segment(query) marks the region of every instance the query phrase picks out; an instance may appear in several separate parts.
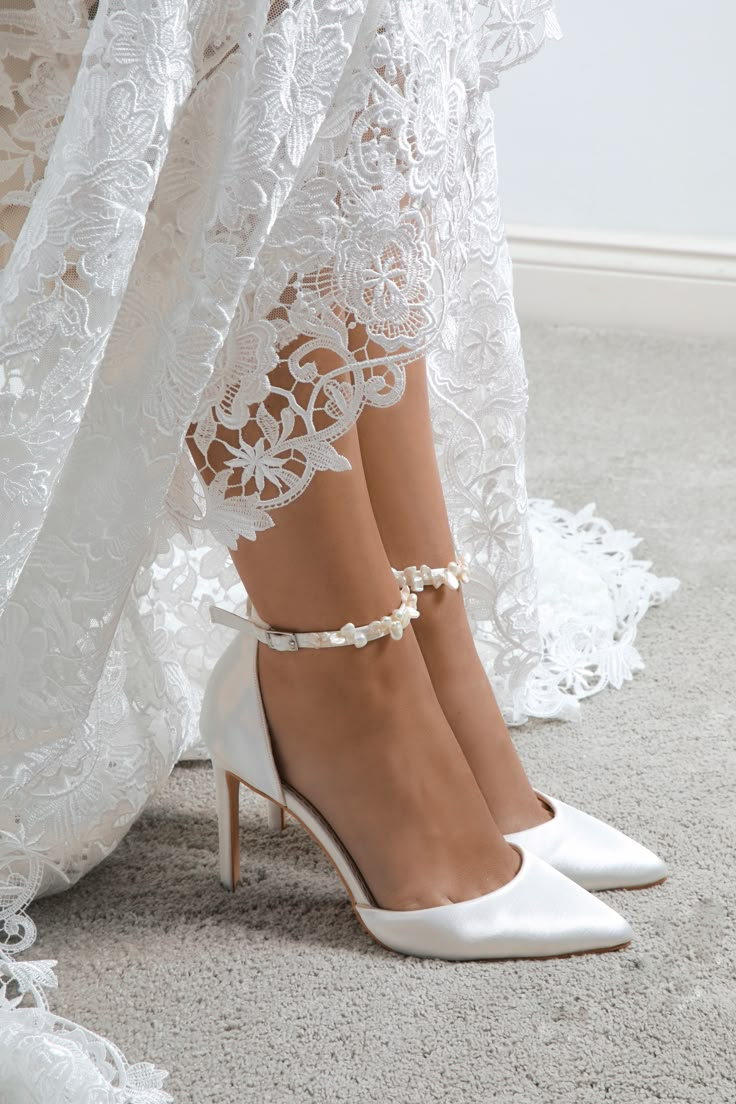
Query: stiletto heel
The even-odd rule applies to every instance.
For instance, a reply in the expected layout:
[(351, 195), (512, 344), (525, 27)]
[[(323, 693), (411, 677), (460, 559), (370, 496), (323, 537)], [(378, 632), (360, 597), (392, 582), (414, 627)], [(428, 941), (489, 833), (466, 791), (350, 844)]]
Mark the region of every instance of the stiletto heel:
[(239, 884), (240, 878), (239, 796), (240, 780), (214, 762), (214, 768), (218, 824), (220, 880), (225, 887), (232, 891)]
[[(667, 866), (655, 853), (606, 823), (582, 811), (537, 791), (537, 796), (553, 815), (542, 824), (504, 836), (508, 843), (524, 847), (587, 890), (630, 889), (648, 888), (667, 879)], [(427, 565), (411, 566), (401, 570), (394, 569), (394, 576), (399, 586), (406, 587), (417, 596), (429, 588), (448, 587), (455, 590), (470, 579), (468, 566), (462, 555), (445, 567), (432, 568)]]
[(285, 830), (286, 824), (285, 812), (283, 808), (268, 800), (267, 805), (268, 828), (274, 832), (279, 833)]
[(626, 921), (606, 905), (529, 852), (516, 846), (522, 861), (514, 878), (499, 889), (475, 899), (431, 908), (402, 911), (382, 909), (377, 904), (358, 867), (329, 824), (314, 806), (282, 781), (275, 762), (258, 679), (257, 648), (259, 642), (277, 651), (349, 646), (359, 648), (384, 637), (399, 639), (417, 614), (415, 597), (406, 586), (401, 592), (401, 605), (389, 615), (358, 628), (352, 622), (333, 632), (291, 633), (272, 630), (256, 617), (246, 618), (212, 607), (212, 620), (238, 630), (238, 634), (216, 665), (204, 696), (200, 725), (215, 767), (220, 838), (220, 872), (223, 883), (232, 889), (239, 879), (238, 795), (241, 782), (272, 803), (268, 815), (271, 826), (282, 828), (285, 808), (307, 829), (329, 858), (343, 882), (360, 923), (382, 946), (407, 954), (453, 960), (547, 957), (616, 949), (629, 943), (632, 933)]

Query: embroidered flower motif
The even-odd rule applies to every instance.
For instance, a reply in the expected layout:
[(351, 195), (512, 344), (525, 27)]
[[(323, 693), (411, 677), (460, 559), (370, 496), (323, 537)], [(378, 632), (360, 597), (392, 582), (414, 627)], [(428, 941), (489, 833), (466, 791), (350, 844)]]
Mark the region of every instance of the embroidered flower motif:
[(142, 68), (141, 79), (158, 86), (166, 92), (168, 121), (172, 121), (174, 109), (189, 94), (193, 76), (191, 62), (191, 38), (187, 22), (188, 14), (185, 8), (172, 0), (159, 0), (157, 13), (141, 13), (116, 10), (108, 16), (111, 35), (109, 49), (117, 64)]
[[(17, 93), (23, 105), (13, 126), (13, 135), (16, 141), (31, 145), (36, 156), (45, 161), (48, 157), (66, 108), (74, 74), (73, 68), (59, 65), (58, 59), (40, 58), (32, 63), (30, 75), (17, 86)], [(9, 87), (8, 78), (0, 76), (0, 93), (7, 97)], [(12, 102), (3, 106), (13, 107)]]
[[(282, 135), (285, 152), (292, 166), (299, 166), (329, 104), (335, 81), (335, 72), (348, 55), (348, 49), (338, 19), (331, 23), (320, 20), (313, 3), (300, 3), (290, 7), (274, 20), (263, 39), (264, 51), (256, 75), (268, 90), (270, 116), (269, 125)], [(325, 64), (325, 57), (330, 57), (330, 66)]]
[(552, 9), (552, 0), (479, 0), (479, 7), (487, 9), (486, 17), (478, 30), (485, 45), (485, 53), (483, 69), (484, 88), (493, 88), (497, 86), (501, 72), (524, 61), (537, 52), (546, 38), (559, 38), (561, 33), (557, 20)]
[(221, 542), (231, 550), (235, 549), (239, 538), (255, 540), (258, 533), (273, 527), (274, 522), (269, 513), (263, 509), (260, 494), (239, 494), (226, 497), (230, 472), (225, 470), (218, 473), (212, 482), (204, 490), (205, 511), (200, 527), (208, 529), (214, 540)]
[(243, 483), (247, 483), (250, 479), (254, 479), (259, 492), (263, 492), (266, 482), (272, 483), (277, 489), (281, 489), (284, 483), (288, 481), (288, 474), (285, 470), (285, 458), (274, 454), (265, 438), (260, 438), (254, 446), (244, 442), (239, 445), (237, 454), (226, 462), (227, 467), (242, 470), (242, 477)]
[(406, 208), (401, 210), (388, 196), (370, 193), (361, 200), (365, 208), (343, 236), (338, 246), (334, 277), (337, 297), (366, 329), (371, 337), (388, 349), (394, 349), (432, 326), (432, 295), (430, 283), (434, 268), (428, 246), (425, 221), (420, 211)]
[(446, 50), (447, 36), (436, 32), (426, 52), (415, 48), (410, 57), (405, 85), (405, 96), (408, 108), (400, 127), (402, 141), (408, 148), (410, 188), (413, 194), (429, 194), (435, 197), (443, 190), (451, 196), (458, 186), (457, 176), (462, 164), (467, 107), (467, 94), (461, 82), (450, 70), (454, 57)]

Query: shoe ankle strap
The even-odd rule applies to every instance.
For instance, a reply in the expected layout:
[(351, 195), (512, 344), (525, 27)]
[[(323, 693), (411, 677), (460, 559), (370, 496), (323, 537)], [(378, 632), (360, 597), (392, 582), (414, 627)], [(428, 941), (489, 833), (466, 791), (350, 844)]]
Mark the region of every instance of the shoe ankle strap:
[(432, 568), (427, 565), (411, 566), (401, 570), (393, 569), (395, 579), (400, 587), (407, 587), (415, 594), (421, 593), (426, 587), (433, 586), (436, 590), (442, 586), (447, 586), (454, 590), (459, 589), (460, 585), (467, 582), (469, 578), (469, 568), (464, 558), (460, 555), (456, 561), (452, 560), (446, 567)]
[(253, 610), (253, 616), (244, 617), (215, 606), (210, 606), (210, 615), (213, 622), (236, 630), (253, 637), (273, 650), (294, 652), (303, 649), (316, 649), (347, 646), (361, 648), (370, 642), (389, 636), (398, 641), (412, 620), (419, 616), (416, 597), (407, 586), (403, 586), (400, 593), (401, 604), (389, 614), (366, 625), (359, 626), (349, 623), (334, 631), (301, 632), (285, 632), (272, 629), (258, 618)]

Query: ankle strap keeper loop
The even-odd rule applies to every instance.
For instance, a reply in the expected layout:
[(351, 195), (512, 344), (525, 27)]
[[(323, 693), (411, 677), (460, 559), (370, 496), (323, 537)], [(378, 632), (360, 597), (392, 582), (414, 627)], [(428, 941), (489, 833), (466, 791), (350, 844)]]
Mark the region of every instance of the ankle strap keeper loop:
[(400, 593), (402, 604), (389, 614), (364, 626), (357, 626), (349, 622), (337, 630), (301, 633), (277, 631), (264, 624), (256, 617), (245, 617), (214, 606), (209, 607), (212, 623), (220, 624), (253, 637), (273, 650), (282, 652), (348, 646), (360, 648), (373, 641), (388, 636), (399, 641), (412, 620), (419, 616), (416, 597), (407, 586), (403, 586)]

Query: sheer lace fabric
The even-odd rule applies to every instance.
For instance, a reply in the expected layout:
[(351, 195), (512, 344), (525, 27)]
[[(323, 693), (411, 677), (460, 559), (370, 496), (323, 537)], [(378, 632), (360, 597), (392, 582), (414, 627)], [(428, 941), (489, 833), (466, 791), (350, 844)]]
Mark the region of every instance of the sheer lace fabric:
[[(42, 1036), (80, 1080), (74, 1104), (94, 1098), (95, 1077), (107, 1082), (98, 1099), (158, 1104), (161, 1084), (149, 1070), (128, 1070), (111, 1045), (51, 1017), (42, 1002), (51, 967), (17, 963), (18, 931), (31, 932), (22, 910), (35, 893), (61, 890), (110, 852), (180, 755), (195, 744), (200, 690), (224, 640), (205, 620), (210, 600), (236, 608), (244, 599), (225, 547), (278, 523), (278, 508), (298, 496), (317, 473), (345, 464), (333, 446), (364, 407), (399, 401), (407, 365), (425, 356), (431, 386), (437, 447), (457, 542), (474, 565), (467, 595), (483, 656), (508, 719), (568, 715), (580, 697), (627, 677), (639, 664), (633, 643), (638, 618), (672, 588), (631, 559), (631, 540), (597, 521), (526, 501), (523, 456), (526, 386), (498, 199), (490, 92), (504, 69), (523, 61), (558, 31), (549, 0), (100, 0), (28, 0), (0, 10), (0, 350), (0, 825), (8, 935), (0, 969), (39, 1011), (13, 1011), (12, 986), (0, 995), (0, 1067), (19, 1083), (44, 1067), (28, 1040)], [(205, 460), (224, 447), (228, 466), (199, 481), (185, 443), (187, 436)], [(587, 600), (570, 604), (569, 572), (584, 562)]]

